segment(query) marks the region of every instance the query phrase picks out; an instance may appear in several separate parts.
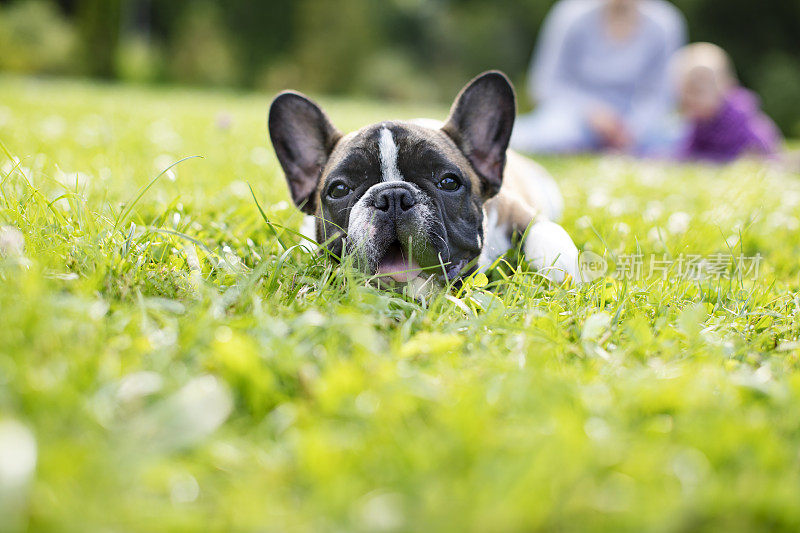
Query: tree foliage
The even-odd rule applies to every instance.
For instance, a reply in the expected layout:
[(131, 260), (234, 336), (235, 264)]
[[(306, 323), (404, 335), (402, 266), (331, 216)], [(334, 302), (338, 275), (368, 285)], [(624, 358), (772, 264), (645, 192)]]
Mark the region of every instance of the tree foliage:
[[(524, 84), (526, 68), (542, 22), (555, 0), (310, 0), (272, 0), (258, 3), (242, 0), (58, 0), (62, 14), (76, 26), (82, 43), (80, 60), (61, 58), (74, 70), (105, 77), (128, 77), (127, 73), (148, 73), (130, 77), (183, 83), (235, 85), (273, 90), (291, 86), (314, 92), (360, 94), (399, 99), (449, 99), (468, 77), (487, 68), (501, 68), (519, 84)], [(743, 83), (761, 94), (766, 109), (787, 133), (800, 133), (800, 106), (795, 106), (795, 95), (800, 93), (800, 0), (766, 0), (757, 3), (746, 0), (673, 0), (687, 17), (691, 41), (713, 41), (730, 52)], [(16, 5), (45, 0), (0, 1), (0, 22)], [(145, 58), (152, 63), (146, 66), (125, 64)], [(30, 71), (40, 71), (40, 61), (30, 60)]]

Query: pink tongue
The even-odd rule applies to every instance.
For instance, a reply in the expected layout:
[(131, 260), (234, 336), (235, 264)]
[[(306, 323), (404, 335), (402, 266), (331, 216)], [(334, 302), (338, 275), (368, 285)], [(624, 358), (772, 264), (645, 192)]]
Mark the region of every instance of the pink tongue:
[(400, 283), (406, 283), (414, 279), (420, 275), (420, 267), (413, 259), (409, 260), (399, 254), (390, 254), (382, 260), (377, 270), (377, 275), (389, 277)]

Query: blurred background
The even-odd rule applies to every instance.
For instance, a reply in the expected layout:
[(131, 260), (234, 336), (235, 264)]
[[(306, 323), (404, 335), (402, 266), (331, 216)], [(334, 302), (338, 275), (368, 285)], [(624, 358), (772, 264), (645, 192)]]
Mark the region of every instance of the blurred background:
[[(81, 76), (139, 84), (173, 84), (240, 88), (244, 90), (273, 91), (293, 86), (306, 92), (374, 97), (393, 100), (449, 101), (467, 79), (487, 68), (502, 68), (522, 88), (540, 25), (554, 0), (271, 0), (259, 3), (246, 0), (0, 0), (0, 70), (23, 74)], [(729, 51), (743, 84), (758, 92), (764, 107), (787, 136), (800, 136), (800, 0), (675, 0), (688, 22), (690, 41), (713, 41)], [(532, 107), (523, 90), (519, 91), (522, 110)]]

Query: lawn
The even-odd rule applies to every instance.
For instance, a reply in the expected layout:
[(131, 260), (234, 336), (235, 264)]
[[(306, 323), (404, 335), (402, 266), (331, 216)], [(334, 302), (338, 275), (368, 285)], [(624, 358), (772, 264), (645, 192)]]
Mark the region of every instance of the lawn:
[[(295, 246), (300, 223), (267, 140), (265, 121), (270, 95), (122, 87), (0, 77), (0, 382), (0, 530), (69, 531), (697, 531), (798, 530), (800, 526), (800, 214), (800, 177), (746, 162), (721, 169), (604, 158), (544, 159), (562, 187), (567, 207), (563, 223), (580, 248), (599, 254), (608, 262), (607, 274), (592, 283), (552, 285), (524, 267), (515, 253), (487, 273), (422, 301), (368, 287), (363, 277)], [(444, 117), (447, 109), (322, 98), (334, 121), (344, 130), (385, 118)]]

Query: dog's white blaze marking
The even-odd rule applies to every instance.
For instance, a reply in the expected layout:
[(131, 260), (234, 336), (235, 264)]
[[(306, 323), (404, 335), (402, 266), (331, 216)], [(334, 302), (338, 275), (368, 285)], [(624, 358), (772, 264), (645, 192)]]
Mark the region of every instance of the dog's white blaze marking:
[(391, 131), (384, 126), (380, 131), (379, 147), (382, 176), (383, 182), (400, 181), (403, 179), (397, 165), (397, 147), (394, 141)]

